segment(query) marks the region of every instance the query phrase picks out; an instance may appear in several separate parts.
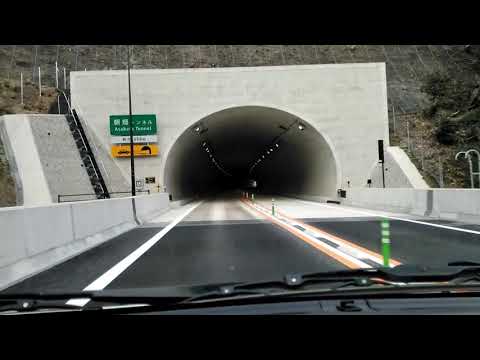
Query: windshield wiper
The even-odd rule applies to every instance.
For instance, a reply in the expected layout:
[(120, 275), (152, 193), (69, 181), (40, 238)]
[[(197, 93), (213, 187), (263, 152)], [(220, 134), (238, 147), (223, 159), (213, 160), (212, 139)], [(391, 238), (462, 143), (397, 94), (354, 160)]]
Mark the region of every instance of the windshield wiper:
[[(286, 294), (291, 291), (298, 292), (303, 289), (322, 290), (332, 293), (341, 288), (351, 287), (358, 288), (379, 285), (404, 288), (414, 284), (443, 284), (447, 283), (458, 284), (474, 280), (480, 281), (480, 266), (471, 265), (466, 267), (432, 267), (420, 265), (400, 265), (393, 268), (373, 268), (327, 272), (296, 274), (288, 274), (282, 279), (274, 281), (236, 283), (219, 287), (213, 291), (185, 300), (184, 303), (194, 301), (227, 298), (231, 298), (239, 295), (248, 297), (269, 296), (276, 296)], [(312, 287), (320, 284), (328, 284), (327, 288)], [(374, 288), (380, 291), (381, 287)]]
[(471, 261), (467, 261), (463, 260), (461, 261), (457, 261), (448, 263), (448, 266), (479, 266), (480, 268), (480, 263)]
[[(136, 304), (144, 306), (167, 307), (174, 305), (188, 305), (228, 300), (239, 300), (251, 298), (262, 298), (301, 294), (303, 292), (333, 294), (341, 288), (351, 287), (355, 289), (362, 288), (374, 288), (375, 292), (381, 293), (383, 288), (408, 288), (413, 284), (446, 284), (457, 285), (474, 280), (480, 282), (480, 266), (456, 266), (434, 267), (418, 265), (400, 265), (393, 268), (373, 268), (328, 272), (297, 274), (290, 274), (276, 280), (255, 282), (220, 283), (203, 285), (150, 288), (118, 289), (71, 293), (52, 292), (44, 293), (0, 294), (0, 311), (12, 310), (21, 311), (30, 311), (45, 308), (59, 308), (78, 309), (78, 307), (59, 303), (59, 300), (67, 300), (79, 298), (85, 298), (90, 300), (89, 305), (80, 310), (85, 311), (103, 309), (103, 305), (129, 305)], [(318, 287), (313, 285), (329, 285), (325, 287)], [(30, 303), (25, 307), (21, 308), (25, 302)]]

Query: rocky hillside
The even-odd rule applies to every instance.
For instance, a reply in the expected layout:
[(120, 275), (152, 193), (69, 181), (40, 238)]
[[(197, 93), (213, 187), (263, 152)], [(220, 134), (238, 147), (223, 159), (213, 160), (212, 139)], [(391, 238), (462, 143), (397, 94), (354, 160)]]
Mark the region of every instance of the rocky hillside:
[[(132, 47), (132, 67), (137, 68), (182, 68), (205, 67), (268, 66), (303, 64), (335, 63), (385, 62), (387, 71), (388, 100), (391, 143), (402, 147), (407, 151), (431, 186), (454, 187), (470, 187), (467, 161), (455, 161), (456, 152), (473, 148), (480, 149), (478, 118), (478, 101), (480, 65), (480, 46), (476, 45), (251, 45), (140, 45)], [(0, 46), (0, 114), (23, 112), (48, 112), (55, 100), (55, 61), (59, 68), (59, 86), (63, 88), (64, 81), (68, 86), (68, 71), (92, 70), (125, 69), (126, 63), (127, 47), (122, 45), (113, 46), (91, 45), (21, 45)], [(25, 82), (25, 95), (24, 106), (20, 105), (19, 79), (22, 72)], [(38, 95), (38, 67), (42, 73), (42, 99)], [(62, 77), (65, 69), (67, 78)]]
[[(389, 107), (400, 113), (416, 112), (427, 103), (427, 98), (420, 90), (422, 80), (431, 72), (441, 71), (451, 75), (469, 77), (472, 64), (477, 60), (472, 54), (473, 46), (467, 48), (463, 45), (256, 45), (252, 46), (242, 45), (163, 45), (155, 46), (140, 45), (132, 47), (132, 63), (134, 68), (183, 68), (216, 66), (220, 67), (336, 63), (369, 62), (386, 62), (387, 68)], [(63, 82), (63, 66), (67, 71), (76, 70), (124, 69), (126, 65), (126, 46), (78, 45), (39, 45), (20, 46), (0, 46), (0, 74), (9, 79), (19, 80), (21, 71), (27, 79), (37, 83), (39, 66), (42, 73), (42, 84), (55, 86), (55, 61), (60, 68), (60, 86)]]

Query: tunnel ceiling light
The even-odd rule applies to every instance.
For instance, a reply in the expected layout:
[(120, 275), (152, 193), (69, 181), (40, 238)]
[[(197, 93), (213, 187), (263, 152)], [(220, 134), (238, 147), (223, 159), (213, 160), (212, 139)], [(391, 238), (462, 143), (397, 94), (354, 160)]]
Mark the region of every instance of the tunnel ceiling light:
[(271, 147), (270, 152), (273, 152), (273, 149)]
[(275, 145), (278, 149), (279, 145), (279, 144), (275, 144)]
[(263, 160), (265, 157), (263, 154), (262, 156)]
[(299, 124), (298, 127), (299, 130), (302, 131), (306, 128), (305, 127), (303, 124)]
[(200, 126), (196, 126), (194, 129), (196, 133), (197, 131), (197, 133), (201, 131), (201, 127)]

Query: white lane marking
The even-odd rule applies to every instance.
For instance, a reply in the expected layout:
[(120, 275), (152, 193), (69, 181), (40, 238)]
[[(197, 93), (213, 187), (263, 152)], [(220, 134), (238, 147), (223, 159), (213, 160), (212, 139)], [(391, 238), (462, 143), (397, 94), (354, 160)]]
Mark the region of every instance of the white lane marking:
[[(164, 228), (130, 254), (123, 259), (94, 281), (82, 290), (84, 291), (93, 291), (102, 290), (117, 277), (146, 252), (154, 245), (174, 227), (189, 214), (203, 202), (199, 202), (191, 207), (185, 212), (178, 217), (166, 227)], [(67, 304), (72, 305), (84, 306), (90, 299), (72, 299), (67, 302)]]
[[(275, 205), (277, 209), (282, 209), (288, 213), (292, 213), (296, 214), (296, 218), (326, 218), (324, 219), (332, 218), (345, 217), (345, 209), (336, 209), (336, 211), (332, 211), (331, 209), (323, 209), (320, 212), (319, 209), (304, 207), (294, 203), (290, 200), (298, 200), (296, 199), (275, 198)], [(256, 202), (267, 208), (271, 208), (271, 200), (262, 200), (260, 199)], [(363, 215), (351, 213), (348, 215), (351, 217), (363, 217)]]
[(103, 306), (102, 309), (116, 309), (133, 308), (151, 306), (148, 304), (129, 304), (127, 305), (119, 305), (107, 306)]
[(475, 234), (480, 234), (480, 231), (473, 230), (454, 227), (445, 225), (437, 224), (430, 223), (416, 220), (408, 219), (387, 215), (378, 214), (361, 210), (342, 209), (329, 205), (322, 204), (318, 203), (314, 203), (301, 200), (296, 200), (307, 204), (330, 208), (340, 210), (347, 212), (354, 212), (365, 215), (376, 217), (381, 217), (396, 220), (414, 223), (429, 226), (441, 228), (456, 231)]
[(89, 298), (78, 298), (76, 299), (72, 299), (68, 300), (66, 304), (71, 305), (82, 307), (87, 304), (90, 300)]
[[(336, 254), (338, 256), (353, 263), (361, 268), (371, 268), (372, 266), (361, 261), (361, 259), (353, 256), (350, 254), (341, 251), (331, 246), (301, 230), (292, 225), (302, 225), (294, 223), (282, 218), (274, 217), (270, 214), (268, 210), (257, 204), (251, 204), (251, 206), (267, 216), (280, 222), (296, 233), (300, 233), (309, 238), (309, 239), (325, 249)], [(368, 254), (361, 253), (365, 255), (360, 258), (368, 258), (377, 262), (379, 261)], [(323, 237), (333, 242), (337, 243), (335, 240), (326, 234), (322, 234)], [(355, 251), (352, 249), (351, 253), (358, 253), (358, 250)], [(345, 248), (345, 245), (342, 246)]]

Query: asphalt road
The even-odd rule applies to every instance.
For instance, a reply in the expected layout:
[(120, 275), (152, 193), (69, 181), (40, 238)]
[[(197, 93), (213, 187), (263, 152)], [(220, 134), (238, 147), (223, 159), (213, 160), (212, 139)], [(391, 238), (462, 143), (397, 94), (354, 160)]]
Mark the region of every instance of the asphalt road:
[[(356, 209), (283, 198), (275, 199), (276, 211), (275, 217), (271, 217), (271, 198), (258, 197), (253, 204), (235, 197), (219, 197), (187, 205), (163, 215), (149, 223), (132, 230), (52, 268), (8, 288), (4, 292), (45, 291), (53, 290), (70, 291), (81, 291), (88, 287), (98, 289), (144, 288), (177, 285), (186, 285), (241, 281), (254, 281), (280, 278), (289, 273), (328, 271), (369, 266), (381, 266), (380, 221), (384, 217), (401, 215), (368, 211), (378, 216), (367, 216)], [(405, 217), (400, 220), (391, 219), (391, 246), (392, 258), (400, 263), (415, 263), (439, 265), (458, 260), (480, 261), (480, 230), (478, 225), (434, 221)], [(127, 260), (129, 264), (113, 276), (111, 270)], [(139, 255), (137, 250), (143, 245), (149, 248)], [(175, 221), (179, 222), (169, 230), (168, 225)]]

